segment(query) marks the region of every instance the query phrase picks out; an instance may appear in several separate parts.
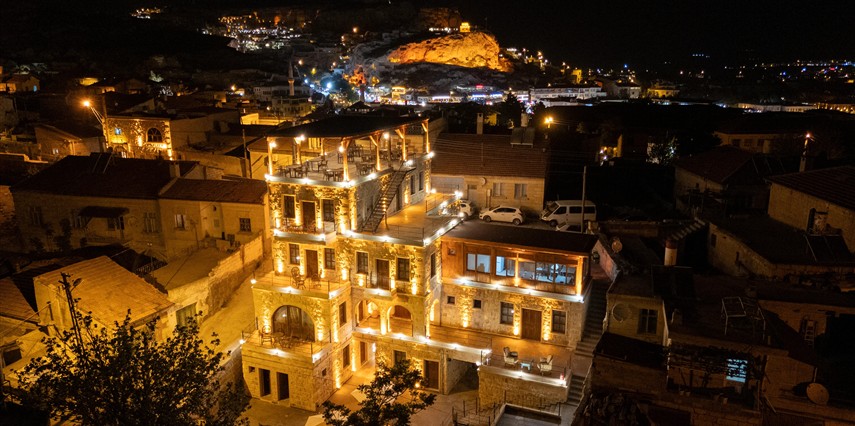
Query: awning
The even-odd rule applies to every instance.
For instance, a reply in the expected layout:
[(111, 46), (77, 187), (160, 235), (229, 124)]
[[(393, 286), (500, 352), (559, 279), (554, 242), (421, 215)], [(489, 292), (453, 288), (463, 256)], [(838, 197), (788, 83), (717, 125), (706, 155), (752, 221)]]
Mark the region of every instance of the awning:
[(78, 215), (83, 217), (98, 218), (117, 218), (129, 212), (129, 208), (117, 207), (91, 206), (87, 206), (80, 210)]

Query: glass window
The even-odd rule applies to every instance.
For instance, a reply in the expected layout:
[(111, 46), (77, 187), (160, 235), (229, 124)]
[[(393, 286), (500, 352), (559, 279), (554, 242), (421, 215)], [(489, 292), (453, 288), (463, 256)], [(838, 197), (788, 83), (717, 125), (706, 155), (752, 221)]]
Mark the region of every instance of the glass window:
[(483, 273), (490, 273), (490, 255), (485, 254), (467, 253), (467, 270), (471, 271), (475, 271)]
[(553, 333), (558, 333), (562, 334), (566, 333), (566, 322), (567, 320), (565, 311), (552, 310), (552, 327), (551, 329)]
[(118, 135), (116, 136), (122, 135), (122, 129), (118, 127), (115, 127), (114, 130), (114, 135)]
[(514, 187), (514, 199), (523, 199), (527, 198), (527, 184), (515, 184)]
[(295, 265), (299, 264), (299, 258), (300, 252), (299, 245), (297, 244), (289, 244), (289, 263), (293, 265)]
[(30, 206), (28, 209), (29, 214), (30, 224), (36, 226), (40, 226), (43, 221), (42, 210), (41, 206)]
[(334, 205), (333, 200), (328, 199), (324, 199), (322, 202), (322, 209), (323, 221), (328, 222), (335, 222), (334, 215)]
[(535, 280), (535, 274), (536, 266), (535, 262), (527, 261), (521, 261), (519, 264), (519, 276), (524, 279), (531, 280)]
[(499, 197), (504, 196), (503, 191), (503, 184), (498, 182), (493, 184), (492, 192), (492, 196)]
[(514, 311), (514, 307), (512, 303), (501, 302), (500, 311), (500, 324), (513, 324)]
[(730, 381), (745, 383), (747, 378), (747, 373), (748, 361), (743, 359), (727, 359), (727, 368), (726, 379)]
[(357, 252), (357, 273), (363, 274), (367, 274), (369, 272), (368, 261), (368, 253), (364, 252)]
[(422, 171), (420, 171), (418, 175), (418, 187), (419, 191), (422, 191), (424, 188), (424, 172)]
[[(143, 232), (148, 233), (154, 233), (158, 232), (159, 226), (158, 227), (157, 212), (144, 212), (143, 223)], [(77, 222), (74, 223), (77, 224)]]
[(561, 284), (568, 284), (574, 282), (575, 274), (575, 268), (566, 265), (540, 262), (536, 262), (536, 281)]
[(453, 296), (447, 296), (447, 304), (454, 305), (455, 303), (455, 297)]
[(482, 307), (482, 300), (476, 299), (474, 299), (473, 302), (473, 308), (476, 309), (481, 309)]
[(430, 277), (434, 277), (436, 274), (436, 253), (432, 253), (430, 259)]
[(149, 142), (162, 142), (163, 138), (162, 134), (158, 129), (154, 128), (150, 128), (147, 132), (146, 141)]
[(186, 219), (185, 215), (181, 214), (175, 214), (174, 216), (175, 228), (180, 229), (186, 229)]
[(346, 302), (345, 302), (339, 305), (339, 325), (342, 326), (346, 324), (347, 322), (347, 315)]
[(295, 197), (291, 195), (287, 195), (283, 197), (283, 214), (285, 218), (296, 218), (295, 211)]
[(107, 222), (109, 231), (110, 230), (123, 230), (125, 229), (124, 222), (124, 216), (120, 216), (116, 218), (109, 218)]
[(343, 348), (342, 353), (342, 361), (343, 367), (349, 367), (351, 363), (350, 345), (348, 344)]
[(397, 258), (396, 273), (396, 279), (400, 281), (409, 281), (410, 277), (410, 260), (407, 258)]
[(638, 331), (639, 334), (656, 334), (657, 330), (657, 311), (649, 309), (641, 309), (639, 314)]
[(410, 194), (415, 194), (416, 190), (415, 183), (415, 178), (414, 176), (410, 176), (408, 180), (409, 180), (409, 184)]
[(394, 363), (397, 364), (405, 360), (406, 360), (406, 352), (402, 351), (395, 350), (394, 353)]
[(515, 276), (515, 266), (516, 260), (502, 256), (496, 256), (496, 276), (502, 276), (511, 277)]
[(325, 269), (329, 269), (332, 270), (336, 269), (335, 262), (335, 249), (331, 248), (324, 248), (324, 265)]
[(239, 218), (239, 228), (240, 232), (251, 232), (251, 222), (250, 218)]

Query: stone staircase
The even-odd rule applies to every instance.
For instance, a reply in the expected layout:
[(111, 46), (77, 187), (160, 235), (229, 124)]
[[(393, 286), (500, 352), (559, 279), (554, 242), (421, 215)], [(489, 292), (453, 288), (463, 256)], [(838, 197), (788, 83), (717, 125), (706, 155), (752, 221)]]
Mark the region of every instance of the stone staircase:
[(687, 225), (668, 236), (668, 239), (671, 239), (675, 241), (679, 241), (701, 230), (706, 228), (707, 224), (701, 220), (697, 218), (693, 222)]
[(606, 294), (609, 284), (608, 282), (594, 280), (592, 283), (593, 287), (586, 302), (589, 304), (586, 316), (585, 325), (582, 339), (577, 345), (574, 356), (583, 356), (592, 357), (592, 353), (598, 342), (603, 332), (603, 322), (606, 312)]
[(380, 188), (381, 195), (375, 203), (372, 209), (371, 215), (363, 222), (360, 232), (368, 232), (375, 233), (386, 213), (388, 207), (397, 194), (407, 172), (413, 168), (402, 168), (394, 172), (386, 184), (386, 185)]

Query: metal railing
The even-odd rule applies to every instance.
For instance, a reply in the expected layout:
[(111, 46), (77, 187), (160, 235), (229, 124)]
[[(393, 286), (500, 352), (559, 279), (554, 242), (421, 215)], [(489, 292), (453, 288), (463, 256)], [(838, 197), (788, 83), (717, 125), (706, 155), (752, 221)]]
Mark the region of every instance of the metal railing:
[(311, 356), (324, 347), (323, 343), (292, 336), (286, 336), (282, 333), (270, 332), (264, 332), (258, 329), (256, 323), (252, 322), (241, 330), (241, 338), (243, 342), (255, 345), (263, 348), (278, 349), (287, 353), (298, 354), (304, 356)]

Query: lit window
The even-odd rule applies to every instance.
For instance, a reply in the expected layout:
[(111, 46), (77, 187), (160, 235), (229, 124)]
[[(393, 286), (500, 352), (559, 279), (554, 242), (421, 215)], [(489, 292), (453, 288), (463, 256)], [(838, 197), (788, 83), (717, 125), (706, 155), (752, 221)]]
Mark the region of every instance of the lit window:
[(163, 141), (163, 137), (161, 132), (158, 129), (154, 128), (149, 128), (146, 134), (146, 141), (149, 142), (158, 142), (158, 143)]
[(122, 135), (122, 129), (117, 127), (115, 128), (114, 129), (114, 134), (118, 136), (121, 135)]
[(501, 256), (496, 256), (496, 276), (502, 276), (511, 277), (515, 276), (515, 261), (516, 260)]
[(299, 246), (298, 244), (289, 244), (289, 263), (293, 265), (296, 265), (300, 263), (299, 260), (300, 251)]
[(728, 381), (732, 381), (741, 383), (745, 383), (747, 378), (747, 373), (748, 361), (743, 359), (727, 359), (727, 371), (726, 378)]
[(490, 254), (485, 254), (467, 253), (467, 271), (475, 271), (483, 273), (490, 273)]

